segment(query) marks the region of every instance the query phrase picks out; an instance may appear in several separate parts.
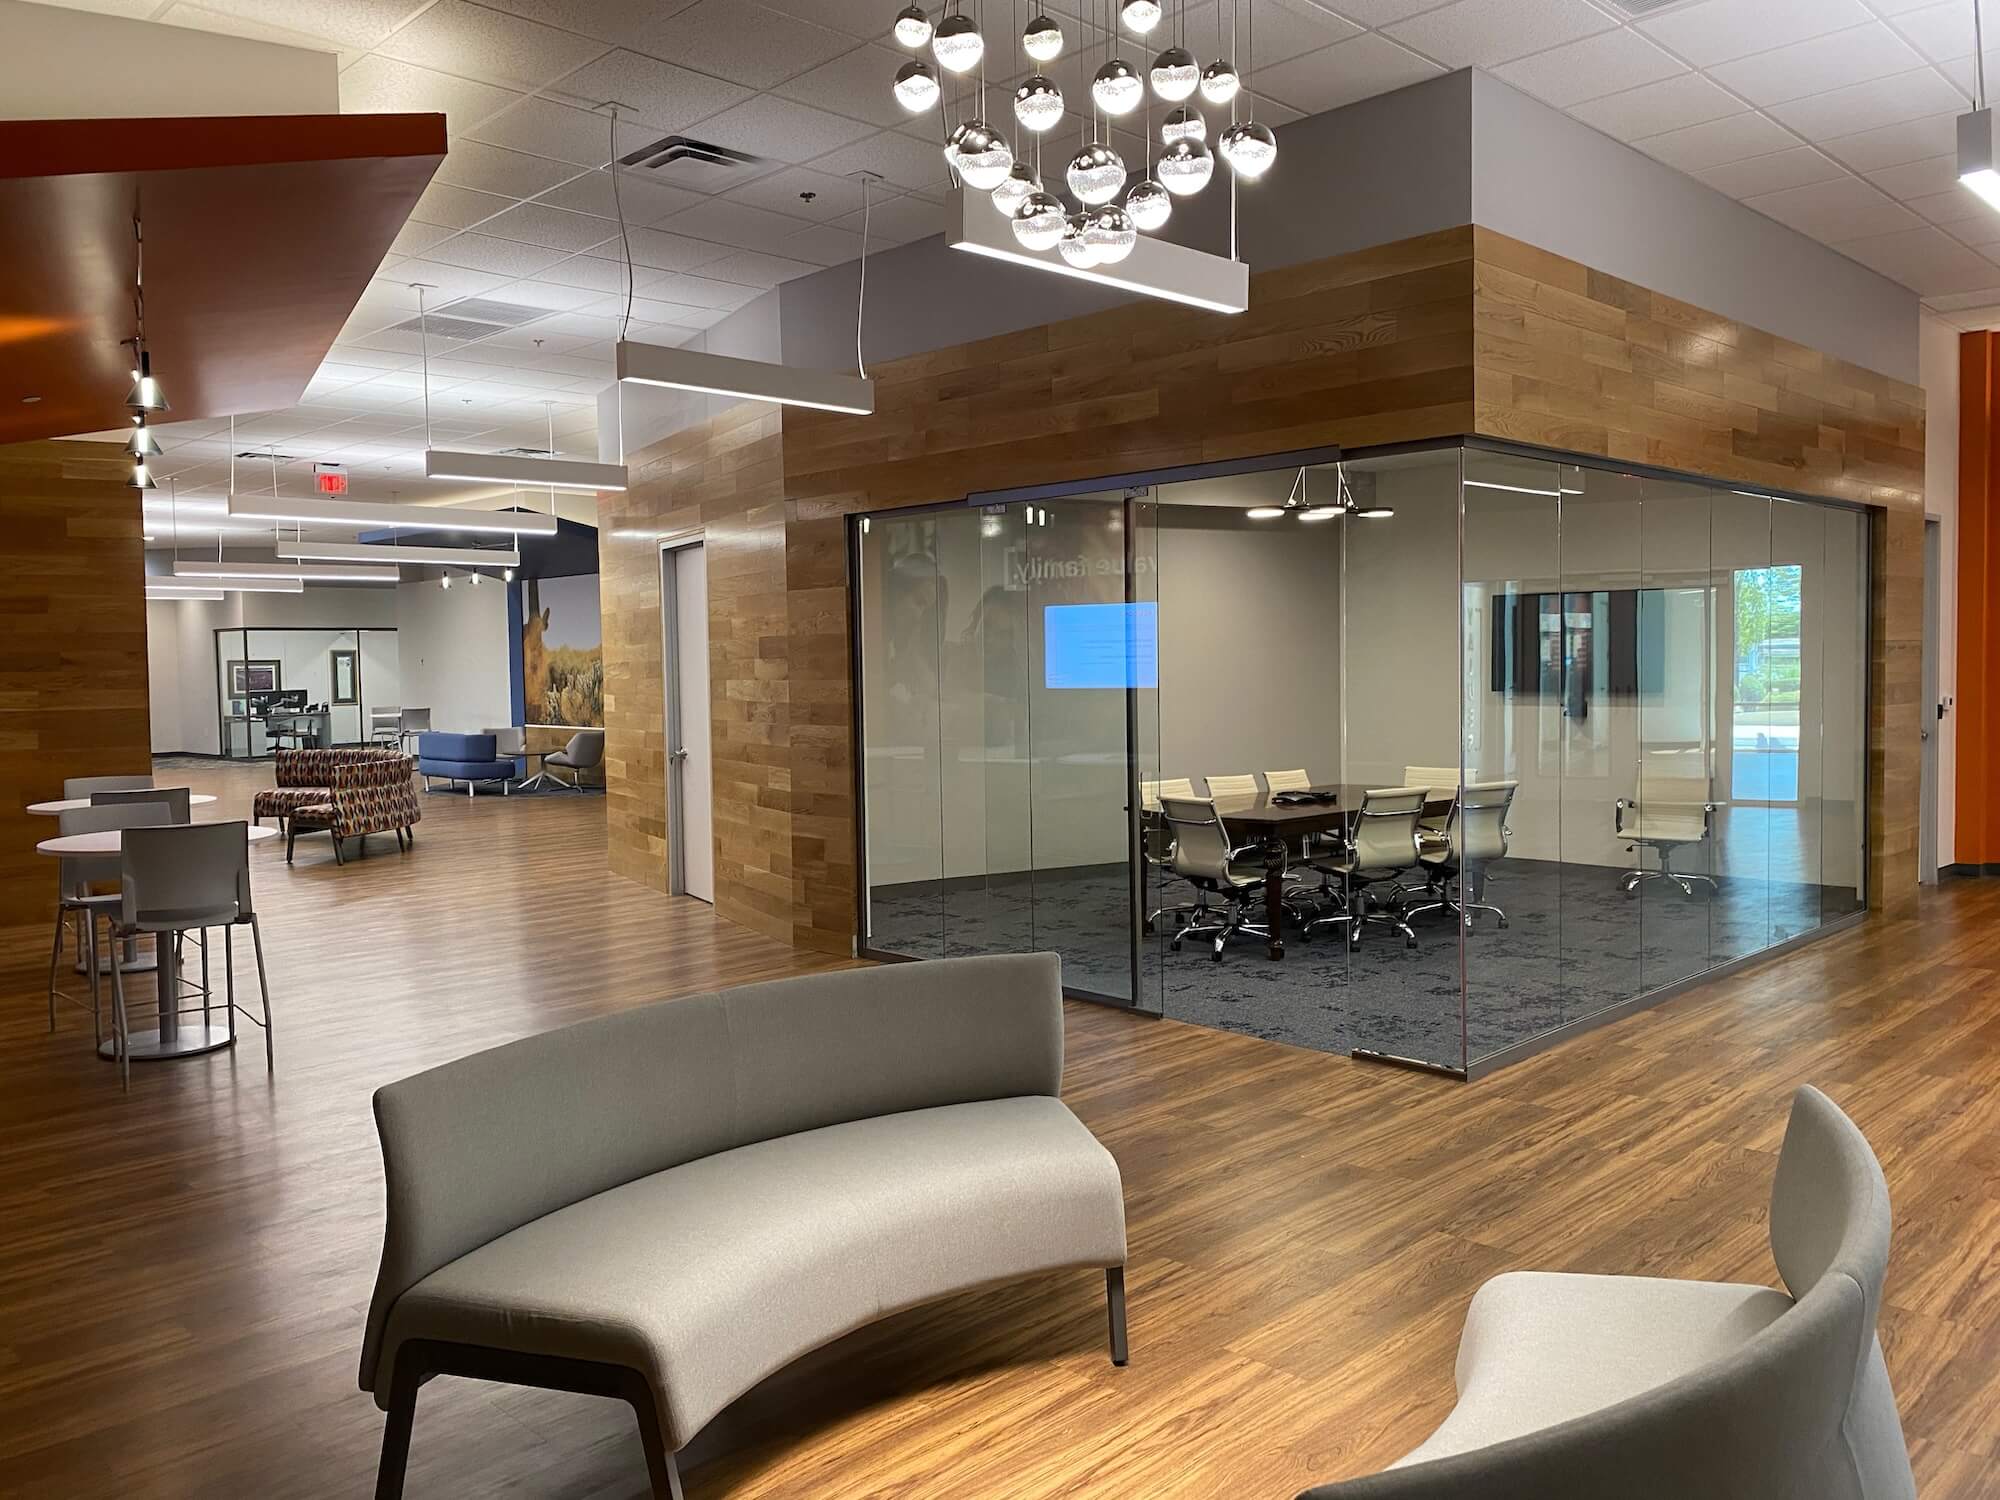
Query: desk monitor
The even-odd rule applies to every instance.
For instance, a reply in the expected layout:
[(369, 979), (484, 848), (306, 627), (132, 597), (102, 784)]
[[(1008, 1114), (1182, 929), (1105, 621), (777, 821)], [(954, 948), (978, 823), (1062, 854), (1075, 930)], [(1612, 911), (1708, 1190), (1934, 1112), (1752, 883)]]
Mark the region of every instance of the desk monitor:
[(1149, 602), (1045, 606), (1044, 620), (1045, 686), (1050, 689), (1153, 689), (1157, 687), (1157, 604)]

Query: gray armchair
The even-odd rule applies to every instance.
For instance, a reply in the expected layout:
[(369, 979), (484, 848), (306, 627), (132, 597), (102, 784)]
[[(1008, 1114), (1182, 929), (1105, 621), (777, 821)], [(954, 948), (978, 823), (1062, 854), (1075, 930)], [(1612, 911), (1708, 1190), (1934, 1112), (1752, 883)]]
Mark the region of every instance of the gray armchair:
[[(584, 773), (601, 767), (604, 757), (604, 730), (588, 729), (573, 735), (564, 749), (546, 755), (543, 760), (543, 775), (558, 785), (573, 790), (581, 790)], [(557, 768), (568, 770), (571, 774), (568, 780), (554, 773)]]

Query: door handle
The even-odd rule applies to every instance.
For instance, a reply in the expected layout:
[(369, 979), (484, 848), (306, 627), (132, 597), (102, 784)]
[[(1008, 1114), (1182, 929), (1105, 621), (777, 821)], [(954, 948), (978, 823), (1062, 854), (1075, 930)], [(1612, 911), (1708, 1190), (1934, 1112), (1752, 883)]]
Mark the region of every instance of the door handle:
[(669, 758), (674, 761), (684, 761), (687, 757), (688, 753), (685, 748), (674, 748), (669, 751)]

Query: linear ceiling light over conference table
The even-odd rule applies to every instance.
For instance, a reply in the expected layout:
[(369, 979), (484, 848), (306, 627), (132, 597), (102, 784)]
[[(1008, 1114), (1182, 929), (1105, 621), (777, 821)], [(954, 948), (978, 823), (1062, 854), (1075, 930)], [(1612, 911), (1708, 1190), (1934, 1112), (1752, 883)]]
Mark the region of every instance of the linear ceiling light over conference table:
[(395, 543), (328, 543), (295, 541), (280, 543), (275, 550), (278, 557), (323, 562), (353, 561), (422, 564), (455, 564), (469, 566), (516, 567), (520, 562), (519, 552), (513, 549), (407, 546)]
[(198, 597), (214, 591), (268, 593), (303, 593), (304, 581), (295, 576), (262, 579), (218, 578), (199, 579), (185, 578), (148, 578), (147, 590), (150, 597)]
[(234, 517), (299, 524), (548, 537), (557, 535), (557, 518), (552, 514), (529, 510), (495, 510), (373, 502), (339, 501), (273, 495), (232, 493), (229, 497), (229, 514)]
[(509, 484), (574, 492), (625, 491), (628, 481), (627, 466), (556, 457), (541, 457), (427, 449), (425, 453), (425, 478)]
[(650, 344), (621, 341), (616, 344), (616, 375), (621, 382), (806, 407), (857, 415), (872, 415), (875, 409), (874, 380), (862, 376), (795, 368), (773, 363)]

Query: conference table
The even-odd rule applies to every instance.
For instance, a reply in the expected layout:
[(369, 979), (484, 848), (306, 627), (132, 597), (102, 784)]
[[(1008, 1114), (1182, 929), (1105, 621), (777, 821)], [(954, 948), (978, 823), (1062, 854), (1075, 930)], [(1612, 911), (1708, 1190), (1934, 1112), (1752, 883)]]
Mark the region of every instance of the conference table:
[[(202, 1023), (184, 1025), (179, 1012), (180, 988), (180, 964), (175, 942), (156, 940), (159, 1014), (158, 1029), (133, 1033), (127, 1038), (133, 1060), (154, 1060), (198, 1055), (232, 1045), (234, 1040), (228, 1027)], [(114, 829), (49, 838), (36, 844), (37, 853), (51, 857), (115, 857), (122, 852), (122, 830)], [(256, 844), (280, 837), (279, 829), (254, 824), (246, 829), (248, 843)], [(98, 1049), (101, 1057), (116, 1058), (116, 1040), (105, 1040)], [(134, 972), (133, 965), (120, 964), (120, 973)]]
[[(1215, 797), (1214, 806), (1234, 842), (1246, 834), (1263, 847), (1266, 859), (1265, 902), (1269, 959), (1283, 959), (1284, 878), (1290, 845), (1309, 835), (1344, 829), (1371, 786), (1365, 783), (1315, 784), (1305, 790), (1310, 800), (1279, 800), (1295, 798), (1297, 793), (1260, 791), (1252, 795)], [(1453, 800), (1450, 794), (1426, 800), (1424, 817), (1438, 817), (1449, 811)]]

